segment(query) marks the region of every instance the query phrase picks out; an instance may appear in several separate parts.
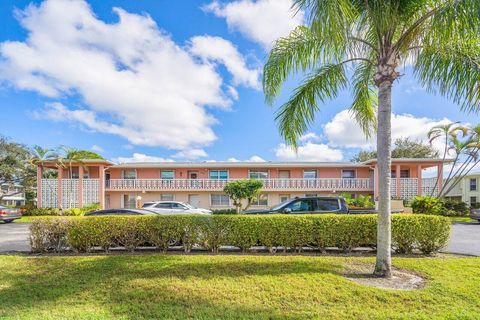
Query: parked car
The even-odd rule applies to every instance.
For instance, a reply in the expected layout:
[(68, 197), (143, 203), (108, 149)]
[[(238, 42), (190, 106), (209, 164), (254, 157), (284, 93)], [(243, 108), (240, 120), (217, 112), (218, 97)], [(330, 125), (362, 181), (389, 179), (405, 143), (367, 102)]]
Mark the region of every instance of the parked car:
[(470, 218), (476, 220), (480, 222), (480, 209), (471, 209), (470, 212)]
[(15, 220), (16, 219), (20, 219), (22, 215), (20, 209), (13, 208), (9, 208), (4, 206), (0, 206), (0, 221), (4, 221), (5, 223), (9, 223)]
[(212, 214), (212, 211), (207, 209), (193, 207), (193, 206), (187, 203), (176, 201), (160, 201), (156, 202), (147, 202), (141, 207), (155, 212), (159, 214)]
[(85, 216), (96, 216), (115, 215), (156, 215), (157, 213), (150, 210), (142, 209), (117, 208), (113, 208), (115, 209), (108, 209), (93, 211), (85, 214)]
[(291, 214), (314, 213), (332, 213), (347, 214), (349, 210), (344, 198), (340, 197), (306, 197), (302, 198), (296, 198), (285, 201), (269, 209), (261, 210), (247, 210), (242, 213), (249, 214)]

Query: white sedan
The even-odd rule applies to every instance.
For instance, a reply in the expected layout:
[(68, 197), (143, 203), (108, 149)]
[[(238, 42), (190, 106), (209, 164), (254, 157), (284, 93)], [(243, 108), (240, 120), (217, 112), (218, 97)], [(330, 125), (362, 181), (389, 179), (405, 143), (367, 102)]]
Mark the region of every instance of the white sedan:
[(176, 201), (159, 201), (155, 202), (147, 202), (141, 207), (150, 210), (159, 214), (205, 214), (207, 215), (212, 214), (212, 211), (207, 209), (199, 208), (194, 207), (187, 203)]

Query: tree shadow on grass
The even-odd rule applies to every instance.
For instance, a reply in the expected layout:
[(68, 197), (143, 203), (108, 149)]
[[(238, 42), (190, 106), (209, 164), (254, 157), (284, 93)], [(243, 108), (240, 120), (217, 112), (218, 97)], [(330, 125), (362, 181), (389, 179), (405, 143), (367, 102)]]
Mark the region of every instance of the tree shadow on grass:
[[(261, 302), (240, 304), (235, 301), (229, 301), (230, 296), (222, 286), (226, 283), (243, 281), (244, 277), (249, 278), (258, 276), (277, 277), (299, 274), (324, 274), (341, 275), (341, 265), (330, 261), (321, 261), (317, 259), (265, 258), (237, 256), (233, 257), (198, 256), (186, 258), (181, 256), (96, 256), (92, 257), (47, 257), (29, 258), (13, 257), (20, 260), (18, 266), (11, 272), (6, 269), (1, 277), (7, 285), (0, 288), (0, 318), (41, 318), (42, 313), (51, 308), (51, 318), (64, 318), (69, 311), (79, 317), (86, 316), (91, 312), (95, 313), (92, 307), (105, 313), (97, 318), (119, 318), (136, 319), (167, 318), (171, 319), (194, 318), (287, 318), (291, 315), (270, 306), (262, 306)], [(188, 293), (188, 282), (193, 280), (204, 283), (217, 281), (214, 288), (205, 288), (205, 295), (201, 294), (202, 288), (196, 288)], [(56, 316), (56, 311), (60, 304), (72, 304), (68, 306), (62, 305), (62, 314)], [(76, 314), (75, 308), (84, 313)], [(299, 318), (298, 314), (291, 318)]]

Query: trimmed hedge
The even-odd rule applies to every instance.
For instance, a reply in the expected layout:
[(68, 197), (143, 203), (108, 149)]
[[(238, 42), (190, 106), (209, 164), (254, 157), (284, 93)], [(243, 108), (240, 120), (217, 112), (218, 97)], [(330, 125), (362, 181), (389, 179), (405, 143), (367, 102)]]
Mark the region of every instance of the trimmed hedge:
[[(274, 252), (279, 246), (285, 251), (290, 250), (299, 252), (305, 247), (313, 247), (323, 252), (329, 247), (335, 247), (347, 252), (359, 247), (376, 247), (377, 215), (264, 215), (253, 216), (239, 215), (214, 215), (210, 216), (196, 215), (172, 216), (113, 216), (81, 217), (68, 219), (59, 217), (43, 218), (34, 221), (31, 226), (31, 243), (33, 252), (63, 251), (90, 252), (95, 249), (101, 248), (107, 252), (110, 248), (121, 247), (133, 252), (136, 248), (148, 246), (164, 251), (174, 244), (181, 244), (187, 253), (196, 245), (216, 253), (221, 246), (235, 246), (245, 252), (254, 246), (263, 246)], [(450, 222), (447, 218), (435, 216), (402, 214), (392, 216), (392, 248), (399, 253), (410, 253), (417, 249), (426, 255), (436, 252), (446, 245), (450, 234)]]

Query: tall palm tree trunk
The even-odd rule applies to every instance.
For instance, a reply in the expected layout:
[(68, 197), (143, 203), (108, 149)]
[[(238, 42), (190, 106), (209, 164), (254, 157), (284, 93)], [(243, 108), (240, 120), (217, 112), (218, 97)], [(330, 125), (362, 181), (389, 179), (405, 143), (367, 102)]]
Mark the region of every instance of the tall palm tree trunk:
[(382, 82), (378, 85), (379, 89), (378, 94), (378, 111), (377, 150), (378, 182), (379, 202), (378, 207), (377, 246), (377, 256), (374, 274), (383, 277), (391, 277), (391, 192), (390, 188), (391, 178), (391, 104), (392, 82), (387, 80)]

